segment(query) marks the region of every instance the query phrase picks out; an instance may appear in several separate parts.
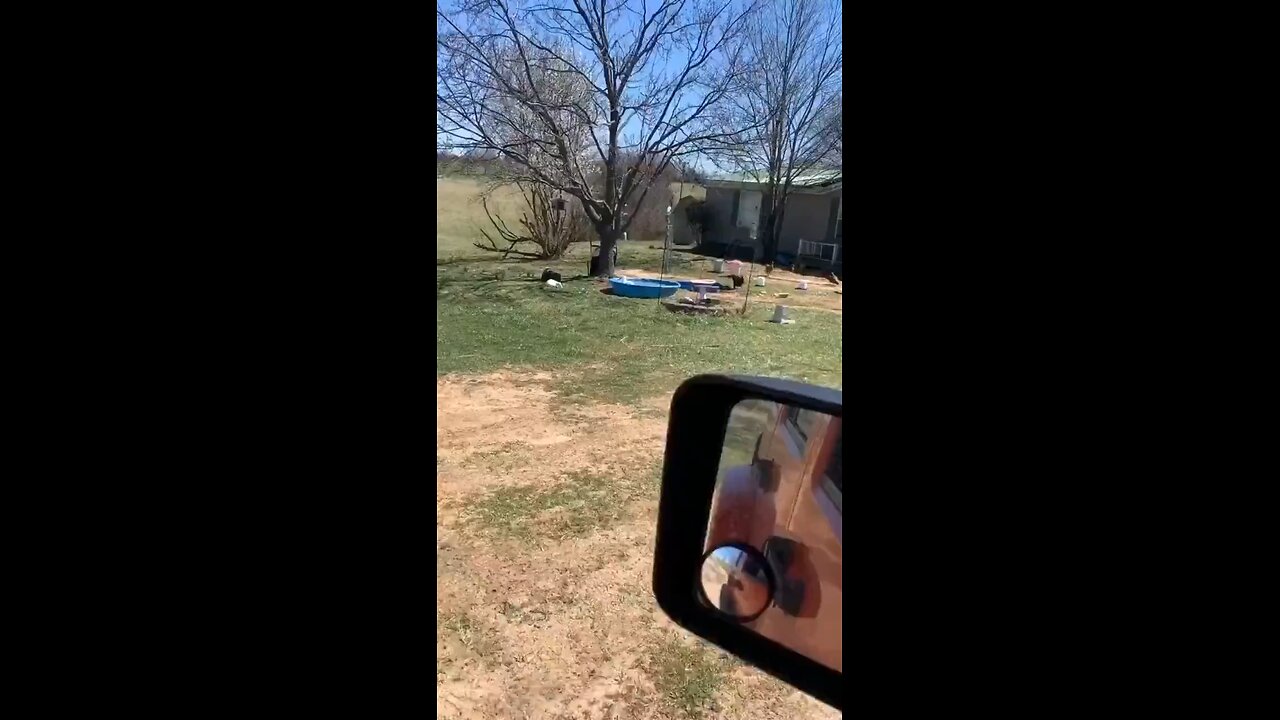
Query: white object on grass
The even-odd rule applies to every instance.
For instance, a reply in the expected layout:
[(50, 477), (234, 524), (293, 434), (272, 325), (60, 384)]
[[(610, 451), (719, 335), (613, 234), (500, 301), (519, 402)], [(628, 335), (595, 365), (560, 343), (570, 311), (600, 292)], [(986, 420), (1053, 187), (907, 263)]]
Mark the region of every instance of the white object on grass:
[(787, 316), (787, 306), (779, 304), (775, 306), (775, 312), (773, 318), (769, 321), (781, 324), (793, 324), (795, 321)]
[(766, 280), (764, 276), (756, 276), (754, 284), (758, 287), (766, 287)]
[(562, 283), (553, 279), (549, 279), (545, 282), (547, 286), (553, 288), (562, 288)]
[(808, 290), (808, 284), (806, 280), (801, 280), (796, 287), (797, 290)]

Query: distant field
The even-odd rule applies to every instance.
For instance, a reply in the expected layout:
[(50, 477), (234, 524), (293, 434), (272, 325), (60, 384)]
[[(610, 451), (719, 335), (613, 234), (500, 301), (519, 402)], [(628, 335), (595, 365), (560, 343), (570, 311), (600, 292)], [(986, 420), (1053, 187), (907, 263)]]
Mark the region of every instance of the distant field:
[[(485, 180), (472, 176), (455, 176), (437, 179), (438, 212), (437, 217), (437, 255), (454, 256), (474, 251), (470, 246), (477, 228), (482, 222), (485, 230), (491, 230), (479, 202), (479, 197), (486, 184)], [(522, 204), (518, 192), (512, 188), (504, 188), (495, 192), (489, 206), (505, 218), (518, 219)], [(670, 187), (673, 207), (683, 197), (691, 195), (700, 199), (706, 199), (706, 190), (703, 186), (690, 183), (672, 183)]]
[[(480, 202), (480, 196), (485, 187), (484, 183), (473, 178), (461, 177), (437, 179), (437, 258), (469, 256), (479, 258), (488, 257), (485, 253), (472, 247), (472, 242), (484, 240), (478, 231), (482, 227), (492, 235), (492, 226), (488, 224)], [(517, 191), (508, 187), (495, 191), (489, 207), (505, 217), (518, 218), (522, 201)]]

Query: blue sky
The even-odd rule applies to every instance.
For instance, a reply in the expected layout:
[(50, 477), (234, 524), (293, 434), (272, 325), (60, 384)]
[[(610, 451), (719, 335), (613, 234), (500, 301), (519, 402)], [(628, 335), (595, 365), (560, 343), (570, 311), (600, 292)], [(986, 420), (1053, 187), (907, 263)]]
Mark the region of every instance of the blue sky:
[[(638, 27), (639, 19), (637, 15), (629, 10), (641, 11), (643, 4), (635, 0), (618, 0), (613, 6), (625, 6), (628, 10), (620, 13), (610, 25), (611, 39), (624, 42), (626, 37), (633, 34)], [(674, 53), (668, 58), (653, 57), (645, 69), (645, 73), (668, 73), (681, 66), (685, 59), (684, 53)], [(640, 126), (640, 118), (633, 114), (624, 117), (623, 128), (624, 137), (633, 136)], [(684, 161), (694, 165), (704, 172), (710, 172), (715, 169), (703, 159), (685, 156)], [(446, 0), (438, 0), (438, 7), (446, 13), (457, 7), (457, 3)], [(700, 97), (686, 90), (686, 102), (695, 102)], [(657, 5), (650, 1), (646, 7), (650, 12)], [(441, 26), (448, 28), (438, 17), (437, 22), (438, 33)], [(438, 144), (446, 140), (437, 133)], [(517, 7), (521, 0), (510, 0)], [(450, 15), (461, 25), (461, 20), (456, 16)], [(571, 4), (565, 4), (571, 8)]]

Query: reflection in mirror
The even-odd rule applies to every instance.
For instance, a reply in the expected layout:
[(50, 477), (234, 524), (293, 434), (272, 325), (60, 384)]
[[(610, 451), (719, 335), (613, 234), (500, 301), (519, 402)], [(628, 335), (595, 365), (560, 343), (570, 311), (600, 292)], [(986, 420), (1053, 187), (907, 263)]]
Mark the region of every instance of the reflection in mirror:
[[(731, 413), (722, 450), (705, 548), (706, 552), (730, 543), (758, 550), (774, 583), (764, 609), (757, 616), (737, 614), (750, 629), (835, 670), (842, 671), (842, 420), (816, 411), (750, 398), (739, 403)], [(704, 590), (713, 602), (717, 599), (706, 586), (706, 570), (704, 565)]]
[(765, 560), (759, 553), (747, 548), (731, 545), (724, 545), (712, 551), (705, 556), (701, 570), (701, 583), (704, 599), (724, 615), (736, 621), (745, 621), (755, 618), (767, 608), (773, 593), (773, 584), (765, 566)]

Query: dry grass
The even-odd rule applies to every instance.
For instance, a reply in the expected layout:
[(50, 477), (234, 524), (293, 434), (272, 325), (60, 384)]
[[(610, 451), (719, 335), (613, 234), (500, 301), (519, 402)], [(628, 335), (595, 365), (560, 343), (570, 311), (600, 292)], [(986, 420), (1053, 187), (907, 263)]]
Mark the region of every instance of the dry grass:
[(728, 657), (702, 644), (692, 643), (673, 636), (659, 643), (653, 650), (650, 670), (664, 702), (671, 708), (688, 717), (701, 717), (705, 711), (713, 711), (716, 697), (728, 679), (728, 674), (735, 662)]
[(656, 464), (636, 477), (608, 478), (586, 472), (571, 472), (562, 480), (549, 486), (541, 485), (508, 486), (497, 488), (468, 506), (462, 515), (479, 532), (506, 539), (527, 540), (535, 537), (558, 540), (585, 535), (612, 526), (627, 517), (626, 509), (631, 501), (645, 497), (656, 498), (660, 469)]

